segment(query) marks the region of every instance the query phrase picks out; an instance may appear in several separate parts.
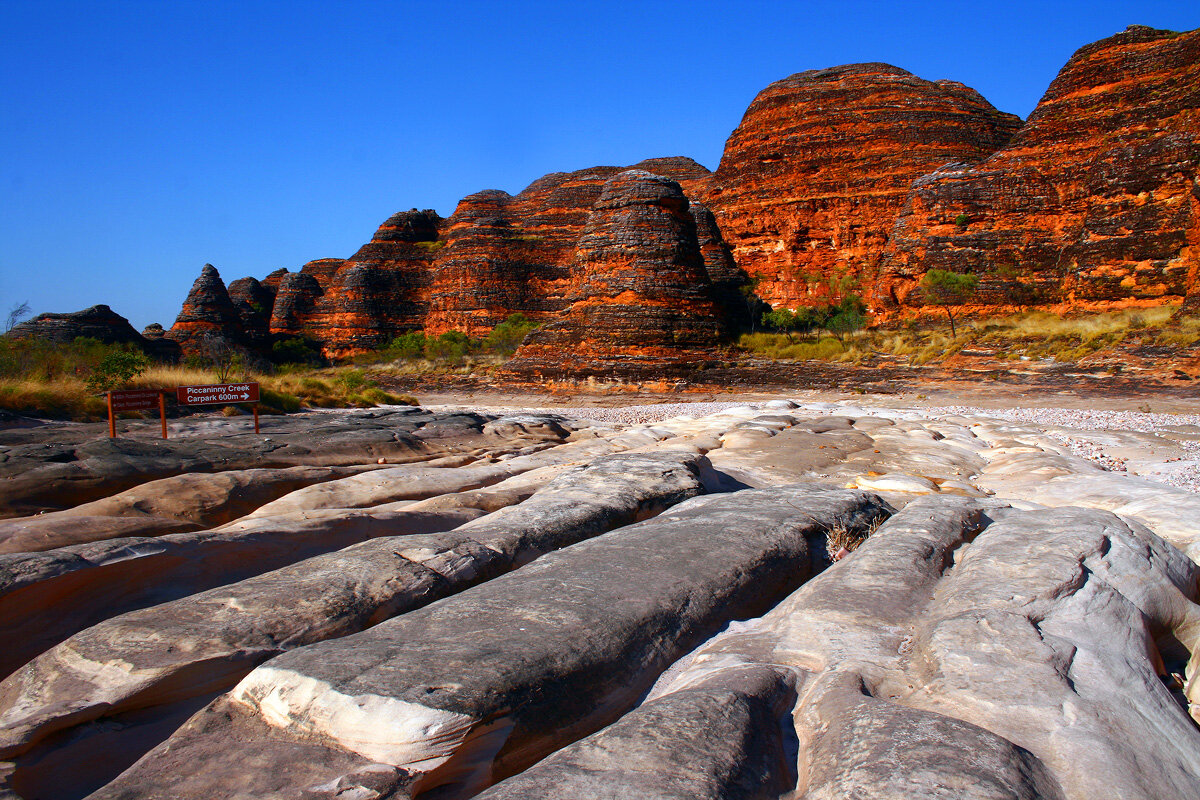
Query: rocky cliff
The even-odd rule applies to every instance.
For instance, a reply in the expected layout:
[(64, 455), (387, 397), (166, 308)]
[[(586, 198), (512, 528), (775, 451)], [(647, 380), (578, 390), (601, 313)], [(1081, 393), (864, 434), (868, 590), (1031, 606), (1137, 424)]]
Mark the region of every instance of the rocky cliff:
[[(543, 176), (515, 195), (493, 189), (465, 197), (449, 218), (416, 209), (392, 215), (351, 258), (313, 260), (297, 273), (277, 271), (259, 282), (243, 278), (226, 290), (214, 270), (202, 273), (170, 335), (187, 350), (206, 332), (224, 331), (229, 339), (255, 348), (292, 335), (313, 338), (333, 357), (373, 348), (408, 330), (484, 334), (515, 311), (551, 326), (529, 354), (588, 342), (610, 348), (627, 339), (631, 358), (642, 345), (686, 351), (754, 323), (745, 296), (751, 279), (759, 297), (778, 307), (817, 304), (853, 291), (865, 297), (877, 313), (922, 303), (913, 289), (929, 268), (974, 272), (981, 277), (980, 302), (1003, 305), (1187, 301), (1195, 308), (1200, 260), (1200, 30), (1181, 34), (1136, 27), (1081, 49), (1064, 67), (1027, 123), (999, 111), (971, 88), (949, 80), (929, 81), (886, 63), (857, 64), (798, 73), (770, 85), (756, 97), (728, 142), (716, 174), (685, 157), (650, 159), (628, 168), (607, 166)], [(689, 217), (686, 250), (659, 246), (658, 212), (620, 214), (600, 203), (611, 181), (631, 168), (675, 183)], [(704, 306), (672, 296), (686, 282)], [(648, 302), (652, 282), (672, 299)], [(597, 244), (600, 228), (619, 246)]]
[(948, 164), (914, 182), (896, 222), (879, 289), (893, 303), (902, 302), (925, 271), (932, 268), (974, 272), (983, 278), (984, 300), (1021, 304), (1032, 302), (1178, 301), (1187, 293), (1189, 277), (1194, 281), (1200, 226), (1200, 188), (1196, 180), (1200, 158), (1200, 30), (1181, 34), (1136, 26), (1077, 51), (1054, 80), (1031, 116), (1010, 143), (978, 164)]
[(728, 142), (706, 199), (740, 267), (759, 280), (759, 294), (774, 306), (810, 305), (846, 291), (868, 291), (876, 279), (891, 231), (913, 180), (949, 162), (978, 161), (1005, 144), (1021, 124), (1017, 117), (999, 112), (974, 90), (950, 81), (930, 82), (891, 65), (872, 63), (801, 72), (770, 85), (757, 96)]
[[(606, 182), (578, 240), (570, 271), (570, 304), (559, 318), (530, 335), (510, 366), (514, 369), (561, 373), (573, 371), (582, 364), (644, 362), (659, 363), (710, 348), (722, 337), (722, 319), (687, 197), (678, 183), (642, 170), (631, 170), (616, 174)], [(725, 264), (714, 257), (718, 269)]]

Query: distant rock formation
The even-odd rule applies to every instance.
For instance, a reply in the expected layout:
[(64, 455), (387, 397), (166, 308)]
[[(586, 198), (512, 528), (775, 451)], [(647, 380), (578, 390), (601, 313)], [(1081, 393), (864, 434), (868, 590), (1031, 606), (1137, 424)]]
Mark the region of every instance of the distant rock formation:
[(176, 343), (161, 338), (162, 327), (158, 326), (158, 336), (154, 336), (153, 325), (146, 329), (149, 335), (139, 334), (127, 319), (112, 311), (108, 305), (100, 304), (77, 312), (65, 313), (42, 313), (31, 319), (14, 326), (6, 335), (15, 338), (36, 338), (58, 343), (69, 343), (80, 337), (95, 339), (106, 344), (133, 344), (148, 354), (163, 360), (176, 360), (179, 356), (180, 350)]
[(913, 180), (949, 162), (978, 161), (1005, 144), (1021, 124), (1016, 116), (999, 112), (974, 90), (952, 81), (931, 82), (888, 64), (870, 63), (801, 72), (770, 85), (757, 96), (728, 142), (706, 199), (740, 267), (759, 280), (759, 296), (777, 307), (811, 305), (847, 291), (870, 292), (892, 229)]
[(237, 310), (217, 269), (212, 264), (205, 264), (200, 275), (194, 283), (172, 328), (166, 333), (166, 337), (177, 342), (185, 352), (195, 352), (206, 338), (217, 337), (228, 341), (232, 344), (244, 344), (248, 342), (250, 334)]
[(987, 301), (997, 302), (1090, 302), (1179, 299), (1186, 295), (1189, 266), (1194, 270), (1200, 226), (1200, 192), (1196, 185), (1200, 151), (1200, 30), (1182, 34), (1136, 26), (1078, 50), (1064, 66), (1029, 119), (1009, 144), (981, 163), (948, 165), (914, 182), (898, 218), (880, 292), (894, 303), (902, 302), (926, 270), (935, 268), (979, 273)]
[[(930, 268), (979, 274), (979, 302), (992, 305), (1149, 303), (1184, 300), (1195, 310), (1200, 259), (1200, 192), (1195, 188), (1200, 157), (1200, 30), (1181, 34), (1136, 27), (1077, 51), (1027, 122), (997, 110), (973, 89), (949, 80), (928, 81), (887, 63), (856, 64), (797, 73), (762, 90), (730, 137), (716, 174), (685, 156), (649, 159), (627, 168), (608, 166), (545, 175), (514, 196), (494, 189), (466, 196), (449, 219), (417, 208), (392, 215), (351, 258), (312, 260), (297, 273), (277, 269), (261, 281), (241, 279), (225, 289), (214, 269), (205, 268), (169, 335), (187, 351), (207, 331), (259, 350), (282, 338), (306, 337), (337, 358), (382, 345), (400, 333), (420, 329), (433, 336), (453, 329), (480, 337), (515, 312), (548, 326), (522, 355), (550, 364), (552, 347), (622, 348), (633, 361), (670, 349), (678, 355), (718, 345), (721, 335), (752, 328), (763, 302), (788, 308), (825, 303), (855, 292), (878, 314), (923, 304), (913, 289)], [(685, 259), (677, 247), (661, 247), (656, 201), (624, 215), (600, 204), (606, 185), (631, 169), (674, 183), (691, 219)], [(672, 300), (651, 303), (650, 277)], [(596, 246), (599, 228), (612, 242)], [(614, 307), (600, 312), (601, 297)]]
[(578, 242), (571, 270), (571, 303), (559, 319), (532, 333), (509, 366), (514, 369), (570, 373), (582, 364), (644, 360), (659, 363), (691, 351), (710, 350), (723, 334), (722, 316), (716, 302), (688, 200), (678, 183), (642, 170), (629, 170), (608, 179)]

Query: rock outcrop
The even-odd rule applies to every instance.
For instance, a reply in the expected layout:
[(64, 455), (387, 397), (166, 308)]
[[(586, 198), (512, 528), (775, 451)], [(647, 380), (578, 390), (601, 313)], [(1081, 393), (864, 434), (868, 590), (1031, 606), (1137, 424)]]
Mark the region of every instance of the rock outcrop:
[(880, 292), (894, 303), (903, 302), (923, 273), (932, 268), (977, 273), (982, 280), (981, 300), (1012, 305), (1035, 303), (1163, 302), (1183, 299), (1194, 276), (1200, 208), (1196, 185), (1200, 151), (1200, 30), (1181, 34), (1135, 26), (1122, 33), (1081, 48), (1061, 70), (1031, 116), (1009, 144), (980, 163), (946, 165), (915, 181), (897, 222)]
[(930, 82), (887, 64), (857, 64), (798, 73), (772, 84), (758, 95), (729, 139), (706, 199), (740, 267), (758, 280), (759, 295), (774, 306), (810, 305), (849, 291), (867, 292), (874, 283), (896, 219), (913, 180), (949, 162), (978, 161), (1005, 144), (1021, 124), (1017, 117), (999, 112), (974, 90), (950, 81)]
[(94, 339), (105, 344), (131, 344), (148, 354), (164, 361), (174, 361), (179, 359), (179, 345), (162, 337), (162, 325), (150, 326), (141, 334), (127, 320), (107, 306), (101, 305), (66, 314), (47, 312), (13, 326), (5, 335), (14, 338), (29, 338), (65, 344), (81, 337)]
[[(711, 349), (725, 333), (753, 326), (763, 300), (778, 308), (820, 304), (857, 292), (880, 314), (926, 302), (914, 289), (930, 268), (978, 274), (978, 302), (993, 305), (1154, 303), (1185, 300), (1190, 314), (1200, 293), (1200, 195), (1195, 188), (1200, 147), (1200, 30), (1181, 34), (1136, 27), (1077, 51), (1026, 123), (993, 107), (977, 91), (951, 80), (928, 81), (887, 63), (855, 64), (797, 73), (762, 90), (729, 138), (716, 174), (686, 157), (648, 159), (629, 168), (607, 166), (543, 176), (516, 195), (494, 190), (469, 195), (447, 220), (430, 210), (395, 213), (350, 259), (324, 259), (225, 291), (214, 271), (202, 274), (170, 335), (188, 350), (207, 331), (262, 349), (280, 338), (307, 337), (333, 357), (378, 347), (400, 333), (421, 329), (434, 336), (453, 329), (480, 337), (515, 312), (548, 326), (541, 339), (538, 362), (565, 361), (574, 342), (623, 351), (578, 371), (595, 373), (622, 359), (666, 358), (667, 371), (701, 340)], [(617, 300), (611, 314), (597, 309), (628, 276), (597, 277), (617, 261), (582, 269), (607, 182), (633, 168), (676, 182), (687, 201), (704, 270), (673, 252), (645, 253), (667, 284), (685, 283), (706, 297), (716, 325), (693, 326), (700, 305), (685, 299), (672, 321), (664, 321), (662, 307), (633, 294)], [(631, 215), (608, 222), (617, 238), (648, 241), (659, 234), (641, 227), (648, 218)], [(626, 348), (635, 335), (650, 334), (642, 353)]]
[(276, 295), (276, 287), (269, 286), (252, 277), (246, 277), (231, 282), (227, 288), (228, 295), (240, 319), (243, 336), (256, 348), (265, 349), (270, 343), (270, 321)]
[(93, 338), (107, 344), (142, 344), (144, 337), (137, 332), (127, 319), (112, 311), (109, 306), (100, 304), (74, 313), (42, 313), (31, 319), (17, 324), (6, 335), (15, 338), (37, 338), (58, 343), (68, 343), (79, 337)]
[(46, 312), (16, 325), (5, 335), (15, 338), (40, 339), (57, 343), (69, 343), (80, 337), (95, 339), (106, 344), (128, 344), (136, 346), (148, 354), (164, 360), (176, 360), (179, 355), (179, 347), (175, 343), (161, 339), (162, 328), (158, 326), (157, 337), (151, 325), (144, 334), (139, 334), (129, 321), (115, 312), (107, 305), (100, 304), (77, 312), (65, 313)]
[(192, 287), (174, 324), (166, 334), (167, 338), (176, 341), (185, 352), (196, 352), (203, 348), (205, 342), (217, 340), (233, 345), (241, 345), (247, 342), (249, 335), (242, 318), (239, 314), (217, 269), (210, 264), (206, 264)]
[[(674, 361), (709, 351), (725, 331), (687, 197), (677, 182), (640, 170), (628, 170), (607, 180), (578, 242), (571, 269), (571, 304), (558, 319), (530, 335), (509, 368), (521, 371), (569, 373), (582, 364), (612, 363), (618, 371), (623, 363)], [(714, 271), (723, 269), (709, 232)]]
[[(465, 198), (447, 222), (446, 247), (438, 256), (434, 270), (427, 330), (434, 334), (457, 329), (475, 335), (485, 333), (515, 311), (537, 321), (551, 320), (571, 303), (578, 291), (578, 277), (572, 271), (572, 262), (591, 213), (609, 179), (624, 169), (617, 167), (596, 167), (568, 173), (554, 173), (540, 178), (514, 197), (499, 191), (482, 192)], [(649, 159), (627, 169), (640, 169), (685, 183), (699, 193), (711, 173), (688, 157)]]
[[(779, 401), (639, 424), (597, 423), (538, 413), (501, 417), (409, 411), (321, 415), (325, 428), (302, 436), (291, 419), (271, 419), (268, 443), (227, 435), (213, 451), (170, 445), (210, 460), (205, 471), (146, 483), (40, 519), (176, 520), (204, 528), (0, 555), (0, 672), (0, 791), (13, 798), (56, 800), (227, 796), (333, 798), (572, 798), (640, 793), (669, 798), (944, 797), (1074, 800), (1109, 795), (1142, 800), (1200, 794), (1200, 679), (1200, 501), (1195, 495), (1071, 455), (1066, 432), (992, 417)], [(68, 452), (30, 439), (79, 437), (77, 426), (0, 433), (4, 470), (52, 478)], [(1163, 422), (1157, 432), (1075, 430), (1069, 436), (1126, 452), (1135, 444), (1164, 464), (1183, 452), (1179, 427)], [(423, 461), (395, 466), (374, 463), (392, 435), (406, 440), (401, 452)], [(227, 469), (250, 457), (346, 466)], [(111, 455), (91, 471), (118, 473)]]

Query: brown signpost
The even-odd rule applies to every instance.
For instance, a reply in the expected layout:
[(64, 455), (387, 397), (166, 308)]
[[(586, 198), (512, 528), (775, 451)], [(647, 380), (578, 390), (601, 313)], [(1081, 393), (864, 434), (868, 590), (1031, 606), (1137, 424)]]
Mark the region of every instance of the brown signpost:
[(128, 411), (138, 411), (151, 409), (157, 406), (160, 411), (163, 439), (167, 438), (167, 428), (165, 414), (165, 390), (153, 389), (138, 389), (136, 390), (115, 390), (107, 392), (107, 401), (110, 438), (116, 438), (115, 419), (115, 414)]
[(260, 395), (258, 382), (237, 383), (185, 386), (176, 387), (177, 402), (181, 405), (232, 404), (251, 403), (253, 409), (255, 433), (259, 433), (259, 419), (258, 404)]

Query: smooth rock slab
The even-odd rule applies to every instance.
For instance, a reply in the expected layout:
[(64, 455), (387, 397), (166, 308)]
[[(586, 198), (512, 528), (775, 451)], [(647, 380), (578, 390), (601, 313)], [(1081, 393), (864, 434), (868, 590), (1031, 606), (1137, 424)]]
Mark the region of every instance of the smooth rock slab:
[(215, 473), (192, 473), (148, 482), (107, 498), (80, 505), (70, 509), (0, 522), (0, 553), (40, 551), (82, 543), (122, 537), (149, 536), (207, 528), (225, 524), (301, 487), (344, 477), (376, 468), (370, 467), (296, 467), (284, 469), (233, 470)]
[[(464, 589), (516, 566), (515, 555), (484, 546), (460, 532), (414, 536), (384, 537), (176, 601), (125, 614), (82, 631), (22, 668), (0, 685), (0, 761), (14, 762), (0, 771), (19, 792), (49, 799), (81, 795), (64, 793), (60, 777), (38, 768), (44, 762), (70, 761), (69, 752), (109, 754), (91, 771), (82, 758), (74, 773), (75, 783), (85, 783), (85, 772), (94, 776), (89, 792), (117, 774), (156, 742), (138, 749), (128, 741), (146, 741), (134, 727), (109, 721), (138, 709), (155, 708), (160, 715), (171, 718), (174, 707), (231, 687), (256, 665), (285, 650), (349, 634)], [(699, 455), (610, 455), (554, 479), (520, 508), (473, 530), (492, 535), (501, 532), (515, 542), (536, 537), (543, 547), (554, 548), (553, 532), (567, 545), (701, 492)], [(552, 518), (556, 509), (563, 511), (561, 522)]]
[[(474, 454), (478, 457), (566, 440), (569, 433), (562, 418), (551, 415), (519, 415), (513, 419), (462, 412), (433, 413), (417, 408), (404, 407), (341, 413), (308, 413), (264, 420), (262, 435), (228, 431), (208, 439), (139, 440), (125, 437), (72, 441), (70, 432), (51, 429), (28, 432), (23, 438), (64, 436), (57, 441), (15, 443), (0, 447), (0, 517), (22, 516), (46, 510), (59, 510), (115, 494), (147, 481), (193, 472), (308, 465), (345, 466), (373, 463), (381, 457), (394, 463), (424, 461), (448, 455)], [(0, 440), (14, 438), (15, 432), (0, 432)]]
[(791, 674), (754, 665), (728, 671), (634, 709), (612, 725), (553, 754), (523, 772), (501, 782), (477, 796), (480, 800), (578, 800), (582, 798), (675, 798), (691, 800), (755, 800), (780, 797), (794, 786), (796, 739), (790, 725), (784, 726), (797, 697)]
[(314, 512), (300, 518), (272, 517), (241, 521), (209, 531), (171, 534), (154, 538), (131, 538), (86, 544), (37, 553), (19, 553), (0, 556), (0, 640), (7, 644), (0, 653), (0, 674), (6, 675), (49, 648), (90, 625), (131, 610), (165, 602), (236, 581), (371, 538), (402, 533), (428, 533), (448, 530), (483, 514), (477, 510), (457, 509), (443, 512), (380, 512), (354, 511)]
[(826, 531), (838, 524), (860, 529), (888, 510), (872, 495), (802, 486), (695, 498), (649, 520), (545, 556), (521, 569), (357, 635), (288, 652), (255, 670), (225, 699), (219, 700), (93, 798), (208, 797), (232, 782), (244, 794), (260, 797), (330, 797), (346, 792), (413, 793), (444, 785), (446, 796), (464, 796), (609, 723), (630, 708), (666, 666), (732, 619), (761, 611), (808, 576)]
[(799, 743), (796, 795), (815, 798), (874, 797), (1071, 798), (1119, 797), (1134, 800), (1200, 796), (1200, 732), (1158, 674), (1184, 671), (1194, 698), (1200, 610), (1195, 602), (1200, 568), (1151, 532), (1104, 512), (1075, 508), (1023, 512), (960, 498), (919, 498), (889, 520), (857, 550), (773, 609), (752, 630), (721, 637), (703, 648), (665, 690), (664, 697), (731, 669), (760, 665), (796, 674), (800, 699), (792, 715)]

